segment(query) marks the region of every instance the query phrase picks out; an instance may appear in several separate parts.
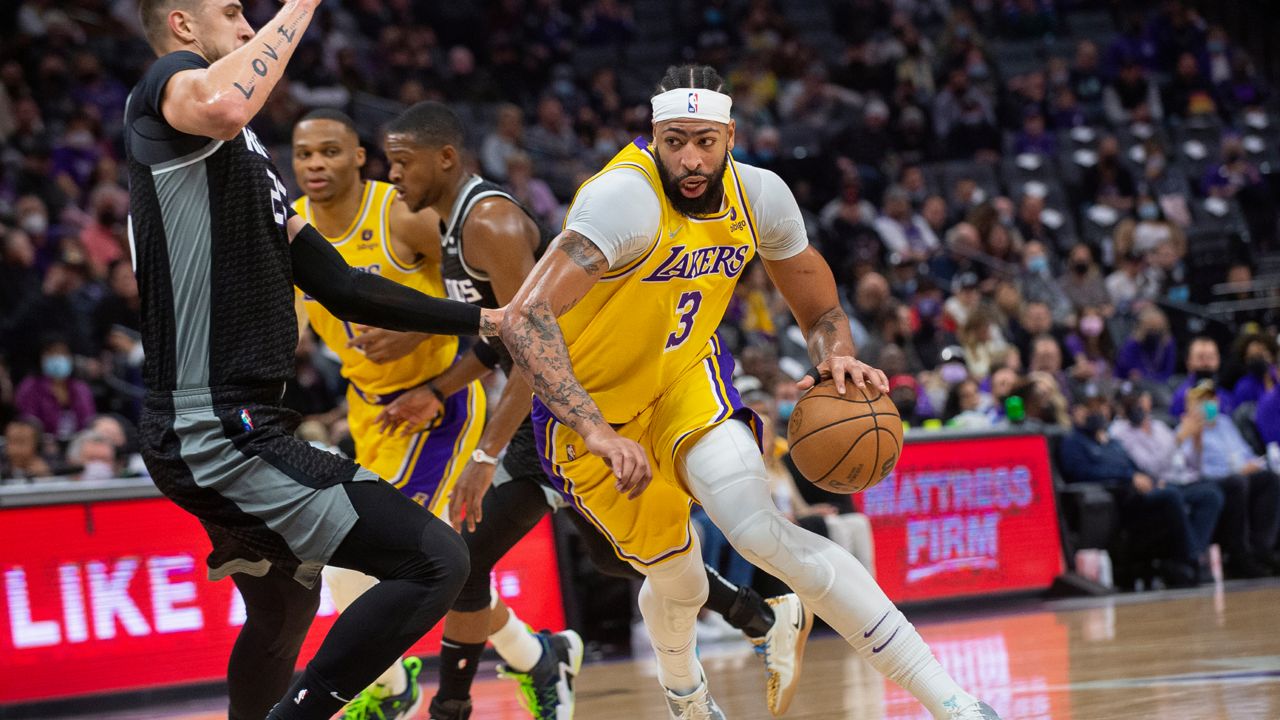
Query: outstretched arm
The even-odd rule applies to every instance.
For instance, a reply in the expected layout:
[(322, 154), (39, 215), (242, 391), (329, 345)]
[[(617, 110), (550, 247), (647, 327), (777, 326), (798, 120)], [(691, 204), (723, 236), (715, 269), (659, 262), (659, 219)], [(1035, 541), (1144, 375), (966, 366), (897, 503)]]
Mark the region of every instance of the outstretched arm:
[(291, 255), (295, 284), (341, 319), (350, 322), (384, 327), (394, 330), (457, 335), (496, 335), (501, 326), (502, 310), (483, 310), (468, 304), (430, 297), (380, 276), (350, 267), (336, 250), (310, 224), (300, 223), (301, 217), (290, 218)]
[[(188, 134), (227, 140), (234, 138), (261, 109), (279, 80), (313, 17), (320, 0), (289, 0), (269, 23), (262, 28), (251, 41), (205, 68), (178, 72), (168, 81), (160, 108), (165, 119), (173, 128)], [(240, 8), (228, 7), (238, 13)]]
[(508, 307), (510, 319), (503, 326), (501, 336), (517, 366), (531, 381), (534, 390), (555, 416), (583, 437), (590, 452), (602, 457), (619, 479), (618, 488), (635, 498), (647, 485), (652, 473), (640, 445), (619, 436), (604, 419), (597, 405), (575, 377), (565, 340), (557, 319), (580, 301), (609, 267), (603, 252), (585, 236), (567, 229), (554, 242), (536, 266)]
[[(827, 263), (812, 246), (785, 260), (763, 261), (768, 274), (787, 302), (801, 329), (805, 332), (810, 358), (825, 377), (834, 377), (837, 391), (845, 393), (845, 377), (852, 379), (857, 387), (864, 390), (868, 383), (887, 393), (889, 383), (882, 372), (854, 359), (854, 347), (848, 318), (840, 305), (833, 276)], [(800, 383), (801, 389), (807, 389), (814, 384), (812, 377), (806, 377)]]

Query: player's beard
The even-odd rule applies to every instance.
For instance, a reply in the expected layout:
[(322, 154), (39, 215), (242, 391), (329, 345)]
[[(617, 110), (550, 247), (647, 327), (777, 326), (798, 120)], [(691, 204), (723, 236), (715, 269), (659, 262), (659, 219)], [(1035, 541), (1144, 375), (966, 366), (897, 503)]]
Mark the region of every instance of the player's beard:
[[(663, 160), (659, 155), (655, 164), (665, 193), (675, 210), (685, 216), (704, 216), (712, 214), (720, 210), (724, 196), (724, 175), (728, 160), (727, 151), (722, 162), (711, 173), (687, 172), (678, 176), (671, 176)], [(696, 198), (690, 198), (683, 195), (679, 183), (693, 176), (703, 177), (707, 180), (704, 192)]]

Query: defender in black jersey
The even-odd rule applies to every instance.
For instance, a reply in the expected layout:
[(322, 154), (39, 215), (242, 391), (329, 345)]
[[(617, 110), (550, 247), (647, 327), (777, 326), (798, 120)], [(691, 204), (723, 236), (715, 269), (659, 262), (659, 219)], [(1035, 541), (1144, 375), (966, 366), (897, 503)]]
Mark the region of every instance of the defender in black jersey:
[[(436, 622), (453, 601), (468, 571), (466, 549), (446, 525), (359, 466), (293, 438), (298, 418), (278, 404), (291, 373), (297, 334), (292, 288), (296, 284), (344, 319), (399, 330), (449, 334), (492, 334), (501, 319), (464, 304), (433, 299), (376, 276), (352, 270), (317, 232), (287, 209), (284, 187), (266, 151), (246, 124), (261, 108), (307, 28), (320, 0), (292, 0), (255, 36), (237, 3), (214, 0), (140, 0), (139, 9), (149, 42), (160, 56), (134, 89), (127, 104), (125, 140), (130, 179), (130, 235), (141, 298), (147, 396), (141, 431), (142, 454), (160, 491), (203, 522), (213, 544), (208, 564), (211, 580), (231, 574), (244, 598), (248, 615), (229, 661), (230, 718), (328, 718)], [(318, 604), (318, 572), (325, 563), (358, 569), (384, 581), (341, 616), (297, 682), (288, 687), (300, 646)]]
[[(464, 720), (470, 716), (470, 688), (487, 633), (491, 639), (516, 620), (490, 591), (490, 571), (498, 561), (549, 512), (572, 505), (549, 486), (541, 465), (530, 418), (532, 389), (520, 373), (512, 373), (511, 357), (483, 342), (477, 342), (471, 355), (463, 357), (431, 384), (446, 394), (501, 365), (509, 380), (482, 436), (479, 447), (456, 484), (449, 513), (470, 550), (472, 572), (446, 620), (439, 690), (430, 707), (432, 720)], [(385, 149), (391, 166), (390, 178), (411, 208), (432, 207), (441, 216), (442, 274), (451, 298), (495, 308), (510, 300), (547, 246), (549, 238), (523, 206), (500, 186), (464, 172), (458, 159), (463, 132), (457, 116), (444, 105), (428, 102), (413, 106), (386, 127)], [(535, 717), (558, 719), (557, 709), (573, 703), (572, 683), (561, 681), (560, 665), (576, 670), (576, 661), (557, 638), (544, 636), (544, 653), (534, 667), (514, 673), (536, 696)], [(751, 637), (764, 637), (775, 624), (774, 612), (757, 592), (731, 584), (707, 567), (711, 590), (706, 606)], [(616, 555), (610, 542), (578, 512), (569, 513), (596, 567), (607, 575), (639, 579), (643, 576)], [(407, 400), (416, 416), (432, 412), (429, 392)], [(386, 411), (394, 422), (400, 409), (395, 401)], [(506, 447), (499, 466), (496, 456)]]

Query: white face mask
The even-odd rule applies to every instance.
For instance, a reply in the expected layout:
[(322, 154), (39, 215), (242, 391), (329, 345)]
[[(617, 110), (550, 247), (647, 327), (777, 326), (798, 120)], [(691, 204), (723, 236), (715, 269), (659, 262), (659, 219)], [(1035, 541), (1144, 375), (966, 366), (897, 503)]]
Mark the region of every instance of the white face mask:
[(22, 229), (31, 236), (40, 236), (44, 235), (48, 227), (48, 221), (46, 215), (34, 213), (23, 218), (20, 222)]
[(103, 461), (90, 461), (85, 463), (84, 467), (80, 476), (82, 480), (99, 480), (110, 479), (116, 475), (114, 467), (111, 463)]

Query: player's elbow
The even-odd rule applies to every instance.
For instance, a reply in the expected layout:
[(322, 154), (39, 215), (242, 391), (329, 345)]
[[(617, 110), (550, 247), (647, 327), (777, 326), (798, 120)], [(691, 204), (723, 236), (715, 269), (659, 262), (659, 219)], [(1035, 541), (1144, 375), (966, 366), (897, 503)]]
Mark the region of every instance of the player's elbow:
[(522, 303), (513, 302), (506, 307), (498, 338), (508, 347), (513, 347), (518, 338), (522, 336), (528, 323), (527, 307)]
[(244, 102), (231, 98), (224, 97), (206, 105), (203, 119), (206, 126), (206, 135), (218, 140), (229, 141), (234, 139), (252, 119), (248, 108)]

